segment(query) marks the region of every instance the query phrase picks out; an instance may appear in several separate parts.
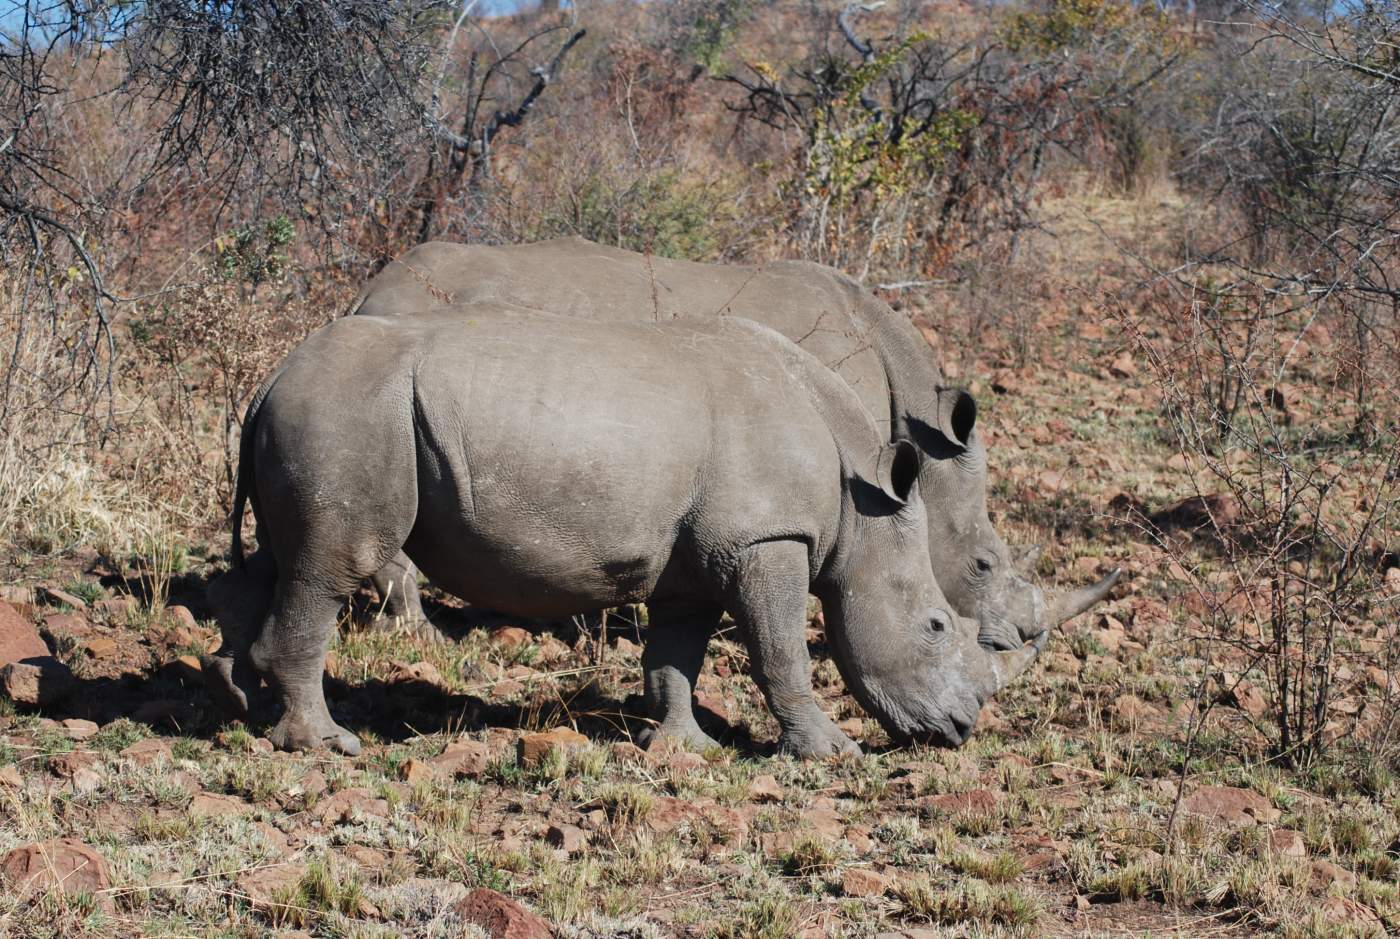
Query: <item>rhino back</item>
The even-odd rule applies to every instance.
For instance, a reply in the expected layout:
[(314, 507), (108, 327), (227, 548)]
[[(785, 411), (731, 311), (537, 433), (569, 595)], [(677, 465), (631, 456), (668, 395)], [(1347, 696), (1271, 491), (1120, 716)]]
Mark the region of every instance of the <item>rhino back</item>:
[(366, 287), (353, 310), (376, 315), (405, 315), (483, 301), (515, 305), (548, 313), (610, 322), (665, 321), (677, 318), (735, 316), (750, 319), (781, 333), (838, 373), (854, 389), (876, 420), (889, 421), (890, 391), (869, 312), (857, 315), (861, 305), (882, 307), (891, 317), (896, 315), (853, 281), (830, 268), (804, 262), (782, 261), (760, 266), (707, 264), (645, 255), (576, 238), (562, 238), (530, 244), (505, 246), (469, 245), (435, 242), (417, 246), (386, 266)]

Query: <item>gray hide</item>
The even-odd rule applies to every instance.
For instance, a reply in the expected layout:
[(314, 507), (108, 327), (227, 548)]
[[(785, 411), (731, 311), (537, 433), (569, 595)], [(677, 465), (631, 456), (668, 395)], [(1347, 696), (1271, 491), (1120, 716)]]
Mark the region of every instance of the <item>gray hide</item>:
[[(957, 621), (930, 570), (917, 448), (881, 433), (850, 389), (815, 359), (773, 331), (743, 320), (607, 324), (477, 309), (445, 317), (348, 317), (323, 328), (297, 348), (253, 400), (244, 426), (234, 518), (251, 498), (259, 524), (259, 549), (220, 591), (242, 597), (243, 628), (227, 630), (225, 647), (206, 661), (206, 673), (225, 704), (244, 710), (261, 676), (285, 709), (270, 738), (280, 747), (358, 749), (356, 737), (332, 721), (321, 690), (325, 651), (345, 596), (402, 549), (439, 586), (477, 605), (521, 616), (556, 616), (645, 601), (651, 614), (644, 657), (645, 695), (662, 733), (706, 746), (692, 712), (692, 693), (707, 643), (723, 612), (733, 615), (747, 642), (754, 677), (781, 727), (780, 749), (807, 757), (858, 751), (814, 702), (804, 635), (808, 592), (823, 601), (833, 656), (854, 697), (896, 737), (957, 745), (966, 740), (983, 702), (1035, 658), (1035, 645), (998, 653), (977, 644), (971, 624)], [(243, 561), (238, 527), (234, 555)]]
[[(800, 261), (772, 262), (761, 267), (704, 264), (650, 257), (574, 238), (503, 247), (428, 242), (389, 264), (368, 283), (353, 310), (374, 316), (438, 312), (451, 305), (487, 301), (601, 321), (666, 321), (679, 316), (749, 318), (781, 333), (837, 372), (851, 386), (888, 439), (912, 440), (925, 456), (919, 484), (928, 510), (928, 540), (935, 576), (956, 612), (976, 621), (981, 641), (992, 648), (1014, 649), (1103, 598), (1117, 578), (1116, 570), (1097, 585), (1051, 600), (1048, 610), (1041, 591), (1022, 577), (988, 518), (986, 506), (987, 456), (975, 430), (976, 404), (967, 392), (947, 387), (927, 343), (909, 321), (851, 279), (828, 267)], [(382, 597), (388, 592), (390, 614), (420, 617), (412, 569), (401, 558), (375, 578)]]

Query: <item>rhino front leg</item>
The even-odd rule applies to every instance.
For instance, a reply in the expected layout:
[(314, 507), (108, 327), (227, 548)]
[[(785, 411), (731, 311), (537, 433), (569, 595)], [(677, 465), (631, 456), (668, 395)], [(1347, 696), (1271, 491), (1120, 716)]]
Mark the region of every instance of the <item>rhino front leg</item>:
[(396, 620), (415, 626), (429, 623), (421, 604), (421, 596), (417, 583), (417, 570), (404, 552), (400, 552), (371, 577), (383, 605), (382, 615), (377, 622), (386, 626)]
[(692, 703), (693, 693), (709, 640), (719, 622), (722, 611), (717, 607), (650, 604), (648, 608), (649, 622), (642, 660), (647, 708), (659, 725), (642, 733), (640, 741), (644, 747), (663, 737), (674, 739), (694, 749), (702, 750), (717, 746), (717, 742), (702, 731), (696, 720)]
[(325, 701), (323, 685), (326, 652), (344, 598), (290, 579), (279, 581), (272, 608), (260, 634), (250, 650), (253, 664), (267, 681), (283, 706), (282, 718), (268, 736), (277, 748), (285, 750), (313, 750), (327, 745), (348, 755), (357, 755), (361, 749), (358, 738), (331, 718)]
[(858, 745), (841, 732), (817, 704), (811, 685), (811, 664), (805, 641), (805, 620), (809, 574), (807, 547), (797, 541), (774, 541), (751, 546), (742, 553), (730, 592), (729, 610), (743, 628), (752, 663), (753, 676), (781, 728), (778, 750), (807, 759), (862, 752)]

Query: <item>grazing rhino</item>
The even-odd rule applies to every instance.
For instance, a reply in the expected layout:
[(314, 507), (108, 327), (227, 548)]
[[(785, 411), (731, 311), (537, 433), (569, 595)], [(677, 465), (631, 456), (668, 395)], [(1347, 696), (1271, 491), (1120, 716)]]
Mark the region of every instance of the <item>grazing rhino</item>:
[[(927, 344), (910, 322), (851, 279), (828, 267), (801, 261), (780, 261), (759, 267), (714, 265), (651, 257), (572, 237), (531, 244), (501, 247), (430, 242), (414, 248), (388, 265), (368, 283), (351, 312), (384, 316), (439, 312), (452, 304), (493, 302), (601, 321), (669, 320), (679, 316), (737, 316), (754, 320), (788, 337), (839, 374), (859, 397), (888, 439), (911, 439), (924, 455), (919, 486), (927, 508), (929, 549), (936, 578), (955, 611), (976, 621), (980, 640), (994, 649), (1014, 649), (1104, 599), (1119, 575), (1116, 570), (1094, 586), (1060, 596), (1047, 605), (1041, 591), (1018, 572), (1007, 547), (990, 524), (986, 509), (987, 455), (976, 433), (976, 404), (967, 392), (947, 387)], [(422, 618), (412, 566), (400, 555), (373, 578), (390, 615)]]
[[(709, 746), (692, 713), (692, 694), (709, 638), (726, 611), (741, 625), (756, 680), (781, 728), (779, 749), (809, 758), (859, 750), (815, 704), (805, 635), (808, 592), (822, 600), (834, 660), (854, 696), (895, 737), (958, 745), (968, 737), (983, 702), (1035, 659), (1036, 643), (1003, 653), (981, 647), (971, 624), (957, 621), (931, 572), (918, 448), (880, 432), (853, 392), (813, 357), (771, 330), (741, 319), (610, 324), (473, 307), (447, 317), (346, 317), (319, 330), (298, 347), (256, 394), (246, 416), (240, 453), (234, 518), (251, 499), (258, 522), (259, 545), (233, 593), (242, 595), (247, 628), (227, 631), (225, 647), (205, 661), (206, 674), (223, 701), (243, 711), (261, 675), (285, 708), (270, 738), (280, 748), (332, 747), (354, 754), (359, 741), (331, 719), (321, 688), (326, 648), (345, 596), (401, 549), (438, 585), (472, 603), (522, 616), (556, 616), (645, 601), (650, 619), (644, 656), (645, 696), (663, 734)], [(241, 530), (235, 522), (233, 555), (242, 562)]]

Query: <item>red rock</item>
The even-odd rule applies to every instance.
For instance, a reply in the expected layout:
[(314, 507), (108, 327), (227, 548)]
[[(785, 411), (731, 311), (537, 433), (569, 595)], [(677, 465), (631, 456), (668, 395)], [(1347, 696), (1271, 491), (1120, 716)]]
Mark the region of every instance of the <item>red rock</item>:
[(494, 645), (506, 648), (517, 648), (530, 644), (534, 641), (533, 635), (526, 629), (514, 626), (507, 626), (494, 629), (490, 635), (490, 641)]
[(618, 637), (614, 643), (614, 649), (620, 657), (631, 658), (636, 658), (640, 656), (642, 649), (639, 645), (623, 637)]
[(110, 887), (110, 876), (105, 859), (91, 847), (75, 839), (58, 839), (28, 844), (12, 850), (0, 860), (0, 876), (18, 893), (25, 894), (38, 890), (56, 890), (62, 894), (86, 893), (100, 896), (104, 909), (112, 909), (111, 899), (100, 892)]
[(627, 765), (640, 765), (648, 762), (647, 757), (647, 752), (628, 741), (620, 741), (612, 744), (610, 748), (612, 759), (620, 764)]
[(46, 598), (51, 602), (65, 605), (77, 610), (87, 609), (86, 601), (60, 588), (47, 587), (43, 589)]
[(113, 638), (98, 636), (87, 641), (84, 648), (93, 659), (107, 659), (115, 655), (118, 649), (117, 643)]
[(197, 619), (188, 607), (181, 605), (171, 605), (166, 608), (165, 612), (166, 618), (177, 626), (193, 630), (199, 628)]
[(707, 692), (697, 691), (694, 696), (695, 707), (697, 711), (708, 712), (708, 716), (717, 721), (728, 724), (730, 718), (728, 708), (723, 698)]
[(517, 758), (521, 766), (531, 767), (539, 763), (551, 750), (558, 749), (567, 752), (587, 746), (589, 742), (588, 738), (569, 728), (560, 726), (544, 732), (525, 735), (518, 741)]
[(89, 720), (74, 718), (62, 720), (61, 725), (69, 737), (76, 741), (85, 741), (96, 735), (100, 729), (96, 723)]
[(1188, 813), (1230, 824), (1238, 824), (1276, 821), (1281, 813), (1263, 796), (1250, 790), (1235, 787), (1207, 786), (1196, 790), (1185, 797), (1182, 802), (1182, 808)]
[(803, 821), (816, 832), (826, 838), (836, 840), (842, 837), (846, 827), (839, 814), (836, 810), (828, 808), (810, 808), (803, 813)]
[(1322, 901), (1321, 910), (1324, 917), (1335, 923), (1348, 925), (1360, 935), (1384, 935), (1384, 926), (1377, 914), (1368, 907), (1353, 899), (1336, 896), (1329, 896)]
[(139, 605), (135, 598), (130, 596), (123, 596), (119, 597), (98, 599), (92, 606), (94, 612), (109, 620), (124, 620), (139, 609)]
[(222, 817), (248, 814), (251, 810), (251, 805), (234, 796), (204, 792), (195, 793), (188, 807), (189, 814), (196, 817)]
[(999, 805), (1000, 795), (984, 788), (957, 793), (951, 793), (929, 796), (917, 800), (920, 806), (927, 809), (931, 808), (949, 814), (962, 814), (984, 816), (992, 814)]
[(430, 662), (422, 661), (410, 664), (398, 663), (387, 679), (387, 683), (392, 685), (403, 684), (419, 684), (439, 688), (446, 688), (447, 684), (438, 668)]
[(92, 625), (85, 616), (79, 613), (49, 613), (42, 618), (42, 631), (48, 635), (51, 641), (71, 640), (77, 644), (85, 645), (94, 630)]
[(67, 779), (72, 777), (78, 770), (92, 767), (101, 762), (101, 758), (98, 754), (87, 751), (73, 751), (52, 756), (48, 761), (48, 769), (57, 777)]
[(22, 776), (18, 770), (14, 765), (7, 765), (0, 768), (0, 786), (15, 788), (21, 787), (24, 781)]
[(1356, 882), (1355, 874), (1328, 861), (1321, 859), (1316, 859), (1311, 862), (1310, 875), (1310, 887), (1316, 892), (1324, 892), (1334, 884), (1347, 888), (1355, 886)]
[(467, 923), (479, 926), (493, 939), (552, 939), (552, 933), (546, 921), (499, 892), (486, 888), (477, 888), (455, 903), (452, 908), (459, 918)]
[(1299, 832), (1287, 829), (1279, 829), (1270, 833), (1269, 840), (1269, 849), (1271, 853), (1281, 857), (1300, 858), (1307, 857), (1308, 852), (1303, 838)]
[(389, 815), (389, 807), (386, 800), (373, 797), (367, 789), (359, 788), (351, 788), (338, 791), (317, 802), (311, 811), (327, 828), (343, 822), (353, 821), (356, 817), (371, 816), (384, 818)]
[(871, 829), (867, 826), (849, 826), (844, 829), (842, 836), (857, 855), (872, 853), (877, 846), (871, 836)]
[(782, 802), (785, 797), (785, 791), (772, 774), (764, 774), (756, 777), (750, 782), (747, 788), (748, 797), (757, 803), (775, 803)]
[(307, 870), (304, 864), (279, 864), (253, 870), (240, 875), (235, 882), (238, 891), (256, 907), (266, 909), (281, 906), (294, 898), (297, 889)]
[(46, 705), (63, 698), (71, 690), (72, 674), (66, 665), (51, 657), (33, 657), (23, 662), (0, 665), (0, 693), (18, 703), (31, 706)]
[(561, 824), (554, 824), (549, 827), (546, 833), (546, 839), (551, 845), (564, 851), (571, 856), (581, 853), (587, 845), (587, 834), (581, 829), (573, 825)]
[(655, 799), (645, 819), (646, 826), (658, 834), (667, 833), (690, 821), (698, 814), (698, 810), (691, 802), (671, 797), (660, 797)]
[(1269, 707), (1267, 699), (1264, 694), (1250, 682), (1242, 680), (1235, 684), (1231, 697), (1234, 705), (1257, 720), (1263, 717), (1268, 713)]
[(842, 872), (841, 891), (848, 897), (879, 897), (886, 893), (894, 882), (890, 876), (866, 868), (848, 868)]
[(32, 623), (18, 613), (10, 604), (0, 601), (0, 665), (22, 662), (27, 659), (50, 657), (50, 651)]

